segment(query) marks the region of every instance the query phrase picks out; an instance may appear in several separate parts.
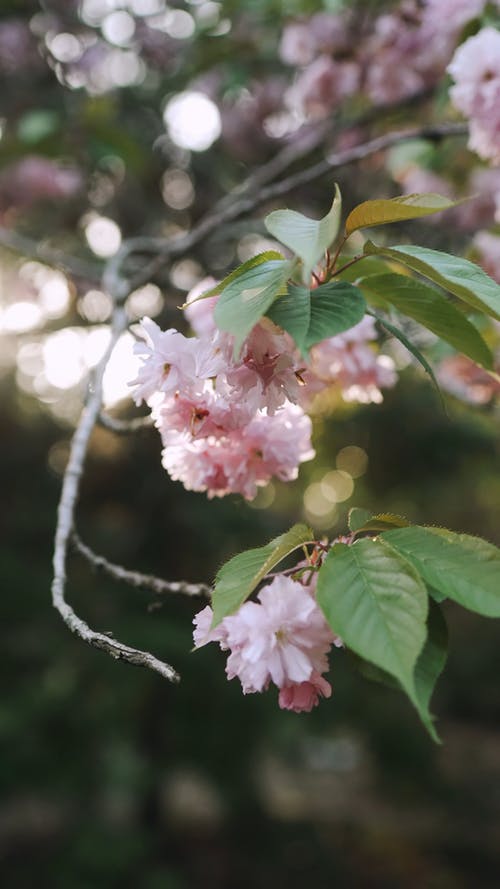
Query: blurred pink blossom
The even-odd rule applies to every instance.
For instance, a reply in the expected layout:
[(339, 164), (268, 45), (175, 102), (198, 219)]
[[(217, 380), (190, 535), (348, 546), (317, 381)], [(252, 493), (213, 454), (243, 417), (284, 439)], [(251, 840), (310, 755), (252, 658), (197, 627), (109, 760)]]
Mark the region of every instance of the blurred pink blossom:
[(495, 221), (500, 222), (500, 170), (493, 168), (479, 168), (472, 170), (467, 189), (472, 198), (452, 210), (453, 218), (461, 229), (475, 231), (479, 228), (490, 227)]
[(486, 231), (480, 231), (475, 236), (473, 240), (473, 245), (480, 255), (478, 261), (485, 271), (500, 284), (500, 235), (496, 235)]
[(325, 117), (346, 98), (358, 90), (360, 83), (360, 72), (358, 64), (354, 61), (336, 61), (332, 57), (323, 54), (314, 60), (298, 77), (296, 81), (287, 94), (287, 103), (290, 107), (299, 109), (304, 114), (313, 119)]
[(317, 47), (316, 40), (309, 21), (302, 22), (293, 22), (286, 25), (282, 35), (279, 47), (279, 54), (282, 61), (286, 64), (301, 67), (308, 65), (313, 59), (316, 53)]
[(430, 29), (441, 31), (445, 30), (451, 33), (458, 35), (465, 24), (481, 14), (486, 4), (487, 0), (425, 0), (423, 19), (424, 25)]
[(453, 191), (449, 182), (443, 177), (430, 170), (426, 169), (415, 164), (412, 164), (397, 172), (395, 176), (396, 181), (401, 185), (404, 194), (427, 193), (436, 193), (451, 198), (453, 197)]
[(361, 403), (380, 403), (382, 399), (381, 389), (391, 387), (396, 383), (397, 377), (392, 359), (388, 356), (378, 354), (369, 346), (370, 341), (375, 340), (377, 336), (372, 318), (366, 316), (359, 324), (344, 333), (325, 340), (314, 346), (311, 351), (311, 361), (309, 366), (312, 376), (312, 380), (307, 373), (305, 379), (307, 384), (301, 393), (307, 404), (309, 397), (308, 387), (311, 392), (318, 391), (334, 384), (341, 389), (343, 398), (347, 401), (357, 401)]
[(3, 169), (0, 175), (0, 209), (6, 209), (10, 207), (26, 207), (40, 200), (49, 199), (63, 199), (71, 197), (79, 192), (83, 186), (83, 177), (81, 172), (74, 167), (67, 167), (57, 161), (38, 155), (29, 155)]
[(21, 75), (42, 64), (42, 59), (37, 50), (36, 40), (30, 29), (28, 22), (20, 19), (8, 19), (0, 23), (0, 72), (7, 75), (17, 74)]
[(470, 133), (469, 147), (483, 158), (491, 160), (495, 164), (500, 164), (500, 32), (491, 27), (486, 27), (474, 36), (466, 40), (456, 51), (447, 69), (455, 81), (455, 85), (450, 89), (450, 96), (453, 103), (469, 120)]
[(465, 355), (454, 355), (443, 359), (437, 369), (437, 379), (443, 388), (460, 399), (470, 404), (477, 405), (484, 405), (489, 403), (496, 395), (500, 394), (500, 383)]
[(288, 23), (284, 29), (279, 48), (279, 56), (284, 63), (298, 67), (304, 67), (312, 62), (319, 54), (340, 52), (344, 53), (350, 49), (351, 39), (348, 28), (346, 18), (338, 15), (323, 12), (314, 15), (306, 20)]
[(412, 96), (432, 86), (443, 74), (453, 48), (453, 38), (447, 31), (444, 20), (439, 28), (426, 26), (420, 7), (414, 3), (404, 3), (393, 12), (381, 15), (376, 21), (373, 33), (362, 47), (365, 70), (365, 88), (372, 101), (380, 105), (391, 104)]

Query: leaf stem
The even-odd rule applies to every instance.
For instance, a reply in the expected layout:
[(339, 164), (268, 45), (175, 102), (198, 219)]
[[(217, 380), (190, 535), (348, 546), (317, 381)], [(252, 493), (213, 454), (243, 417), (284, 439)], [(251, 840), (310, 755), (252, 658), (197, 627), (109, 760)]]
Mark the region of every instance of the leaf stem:
[(333, 276), (335, 267), (339, 257), (342, 249), (347, 241), (348, 235), (345, 233), (339, 244), (331, 261), (328, 252), (327, 255), (328, 263), (326, 271), (328, 275), (332, 272), (331, 276)]
[(351, 266), (358, 262), (365, 257), (365, 254), (358, 254), (351, 260), (342, 266), (333, 273), (331, 277), (337, 276)]

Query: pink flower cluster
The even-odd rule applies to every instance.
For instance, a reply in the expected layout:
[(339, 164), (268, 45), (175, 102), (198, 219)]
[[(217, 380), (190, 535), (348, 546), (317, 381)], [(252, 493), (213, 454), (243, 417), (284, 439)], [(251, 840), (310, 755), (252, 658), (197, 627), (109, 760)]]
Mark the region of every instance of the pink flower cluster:
[(453, 36), (450, 32), (444, 17), (437, 22), (428, 22), (426, 6), (422, 10), (418, 3), (404, 2), (392, 12), (383, 14), (376, 20), (372, 34), (362, 48), (362, 59), (364, 70), (364, 89), (375, 104), (384, 105), (395, 103), (417, 94), (433, 86), (443, 73), (453, 47)]
[(145, 402), (149, 405), (163, 442), (162, 463), (172, 479), (181, 481), (188, 490), (204, 491), (212, 498), (236, 492), (249, 500), (273, 477), (287, 482), (297, 477), (299, 464), (315, 456), (311, 441), (312, 422), (306, 413), (318, 392), (333, 386), (339, 389), (346, 400), (365, 403), (382, 401), (381, 388), (394, 385), (396, 377), (392, 360), (375, 352), (370, 341), (376, 338), (373, 319), (367, 317), (348, 332), (324, 341), (313, 348), (309, 367), (305, 364), (289, 335), (264, 317), (251, 331), (238, 358), (234, 358), (232, 337), (216, 329), (213, 313), (218, 296), (192, 301), (212, 282), (204, 281), (189, 295), (186, 315), (196, 335), (189, 338), (174, 329), (163, 331), (149, 318), (142, 322), (142, 340), (134, 349), (144, 361), (133, 383), (135, 403)]
[(469, 120), (470, 133), (469, 147), (481, 157), (490, 160), (495, 164), (500, 164), (500, 32), (491, 27), (485, 27), (477, 34), (467, 40), (457, 49), (447, 70), (456, 82), (449, 93), (453, 103)]
[(266, 484), (274, 476), (286, 482), (297, 477), (299, 464), (315, 456), (311, 444), (311, 421), (300, 406), (293, 403), (298, 388), (293, 351), (286, 336), (269, 322), (259, 324), (247, 339), (240, 359), (234, 360), (232, 338), (216, 330), (212, 317), (213, 301), (207, 300), (191, 306), (188, 312), (192, 325), (201, 335), (188, 338), (174, 329), (163, 331), (150, 319), (144, 319), (141, 330), (146, 341), (136, 344), (136, 352), (143, 358), (143, 364), (134, 383), (136, 402), (146, 401), (150, 405), (163, 442), (162, 463), (172, 478), (181, 481), (188, 490), (206, 491), (209, 497), (238, 493), (249, 499), (255, 497), (258, 487)]
[(288, 107), (309, 119), (326, 117), (346, 98), (356, 93), (363, 93), (376, 105), (385, 105), (395, 103), (429, 89), (443, 76), (463, 26), (483, 11), (487, 0), (402, 0), (398, 7), (364, 23), (345, 10), (342, 14), (322, 13), (287, 25), (281, 38), (280, 53), (282, 62), (299, 68), (295, 82), (285, 95)]
[[(484, 405), (488, 404), (500, 396), (500, 383), (493, 377), (467, 357), (462, 355), (452, 355), (442, 360), (437, 370), (437, 377), (441, 386), (457, 398), (471, 405)], [(500, 360), (497, 364), (497, 372), (500, 372)]]
[(429, 28), (434, 28), (439, 31), (445, 29), (450, 33), (458, 35), (463, 28), (467, 23), (482, 14), (488, 0), (424, 0), (424, 20)]
[(316, 393), (335, 384), (340, 390), (345, 401), (353, 401), (361, 403), (381, 403), (383, 399), (380, 389), (392, 387), (396, 383), (397, 377), (393, 360), (388, 356), (379, 354), (371, 346), (371, 342), (375, 341), (377, 336), (373, 317), (366, 316), (357, 325), (344, 333), (327, 339), (314, 346), (311, 351), (311, 360), (309, 372), (304, 376), (307, 384), (302, 394), (303, 404), (310, 400), (311, 394)]
[(210, 642), (217, 642), (223, 651), (229, 651), (226, 669), (228, 679), (239, 678), (244, 694), (265, 691), (272, 682), (279, 690), (279, 707), (296, 712), (308, 712), (318, 704), (320, 697), (331, 697), (331, 684), (322, 675), (329, 669), (328, 654), (333, 644), (342, 645), (341, 640), (333, 634), (316, 602), (312, 586), (306, 586), (283, 575), (279, 575), (261, 589), (256, 602), (248, 601), (235, 614), (225, 618), (215, 629), (211, 629), (213, 614), (211, 606), (207, 606), (195, 616), (194, 642), (196, 649)]

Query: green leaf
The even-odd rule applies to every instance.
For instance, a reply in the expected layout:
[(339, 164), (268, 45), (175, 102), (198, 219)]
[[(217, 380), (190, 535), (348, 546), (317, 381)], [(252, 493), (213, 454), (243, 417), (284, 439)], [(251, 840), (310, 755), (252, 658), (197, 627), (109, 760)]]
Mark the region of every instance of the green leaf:
[(348, 525), (351, 532), (356, 532), (368, 522), (372, 515), (371, 511), (362, 508), (354, 507), (349, 510), (348, 517)]
[(500, 321), (500, 286), (477, 265), (467, 260), (434, 250), (410, 245), (406, 246), (380, 247), (368, 241), (364, 246), (364, 251), (369, 255), (383, 255), (401, 263), (423, 275), (458, 297), (473, 308), (483, 312)]
[(427, 638), (423, 649), (417, 661), (414, 674), (415, 684), (415, 696), (414, 703), (422, 720), (434, 741), (439, 742), (439, 738), (434, 727), (432, 716), (429, 711), (429, 705), (436, 682), (443, 670), (447, 659), (448, 635), (445, 619), (439, 607), (434, 601), (430, 600), (427, 626), (428, 630)]
[(409, 562), (383, 540), (363, 539), (350, 546), (338, 543), (330, 551), (318, 575), (317, 598), (333, 631), (341, 637), (348, 648), (395, 677), (413, 700), (415, 694), (413, 670), (426, 638), (427, 594), (424, 584)]
[(439, 604), (446, 600), (447, 597), (441, 592), (436, 590), (432, 586), (427, 585), (429, 595), (435, 602)]
[(431, 365), (420, 351), (408, 338), (401, 330), (387, 320), (375, 312), (367, 310), (367, 314), (369, 314), (377, 320), (379, 324), (403, 344), (421, 365), (430, 377), (435, 387), (443, 406), (444, 404), (440, 388)]
[(377, 199), (364, 202), (353, 209), (347, 218), (345, 227), (347, 236), (359, 229), (407, 220), (434, 214), (454, 206), (459, 202), (452, 201), (447, 198), (435, 193), (424, 193), (399, 196), (391, 199)]
[(290, 334), (299, 348), (303, 348), (310, 322), (311, 308), (310, 289), (301, 285), (290, 284), (287, 293), (274, 301), (266, 313), (267, 317), (284, 330)]
[(352, 653), (348, 653), (352, 656), (350, 658), (363, 677), (373, 682), (375, 682), (389, 688), (401, 691), (401, 686), (399, 682), (387, 672)]
[(405, 518), (391, 513), (384, 513), (370, 516), (366, 522), (355, 530), (355, 534), (371, 531), (376, 533), (393, 528), (402, 527), (408, 527), (409, 523)]
[(354, 507), (349, 510), (348, 521), (349, 529), (355, 534), (366, 531), (381, 531), (396, 527), (406, 527), (410, 524), (405, 518), (391, 513), (374, 514), (369, 510)]
[(224, 617), (237, 611), (268, 572), (294, 550), (309, 542), (314, 541), (314, 534), (310, 528), (302, 524), (296, 524), (287, 532), (275, 538), (265, 546), (249, 550), (239, 554), (228, 561), (218, 572), (212, 597), (212, 605), (214, 613), (213, 626), (217, 626)]
[(346, 282), (334, 281), (319, 286), (311, 291), (311, 312), (309, 326), (304, 344), (305, 348), (309, 349), (316, 343), (327, 338), (341, 333), (351, 328), (361, 321), (365, 313), (366, 303), (360, 289)]
[(309, 285), (312, 270), (336, 238), (340, 227), (341, 201), (340, 192), (336, 184), (333, 203), (327, 215), (320, 220), (312, 219), (292, 210), (275, 210), (266, 217), (265, 222), (266, 227), (270, 233), (299, 256), (303, 263), (303, 282)]
[(383, 537), (406, 558), (410, 561), (428, 584), (444, 596), (453, 600), (468, 609), (490, 617), (500, 617), (500, 549), (478, 538), (454, 533), (448, 530), (416, 526), (383, 532)]
[(364, 298), (360, 290), (347, 282), (335, 281), (320, 286), (311, 290), (301, 285), (290, 285), (287, 295), (277, 298), (266, 314), (274, 323), (278, 324), (292, 336), (301, 352), (305, 354), (315, 343), (343, 332), (356, 325), (364, 316), (366, 305)]
[[(268, 261), (275, 260), (284, 260), (283, 255), (277, 251), (269, 250), (258, 254), (251, 258), (236, 268), (217, 284), (200, 294), (193, 302), (218, 295), (234, 281), (243, 275), (247, 271)], [(192, 303), (184, 303), (181, 308), (185, 308)]]
[[(429, 705), (436, 682), (444, 667), (446, 661), (448, 637), (446, 623), (439, 607), (435, 602), (430, 601), (427, 623), (427, 636), (426, 641), (416, 663), (414, 673), (415, 692), (412, 701), (422, 721), (431, 737), (438, 744), (440, 740), (433, 723), (433, 718), (429, 711)], [(353, 659), (361, 674), (366, 678), (390, 688), (402, 689), (400, 683), (385, 671), (354, 655)]]
[(369, 299), (372, 292), (377, 298), (382, 297), (390, 303), (399, 311), (412, 318), (458, 350), (486, 369), (493, 369), (493, 359), (489, 349), (477, 330), (460, 311), (455, 308), (438, 290), (412, 278), (404, 275), (388, 273), (366, 277), (358, 283)]
[(292, 263), (284, 260), (270, 260), (249, 269), (231, 282), (223, 291), (215, 307), (214, 318), (218, 327), (234, 335), (235, 339), (234, 351), (236, 356), (239, 353), (242, 343), (253, 327), (266, 312), (276, 297), (286, 291), (286, 284), (292, 269)]

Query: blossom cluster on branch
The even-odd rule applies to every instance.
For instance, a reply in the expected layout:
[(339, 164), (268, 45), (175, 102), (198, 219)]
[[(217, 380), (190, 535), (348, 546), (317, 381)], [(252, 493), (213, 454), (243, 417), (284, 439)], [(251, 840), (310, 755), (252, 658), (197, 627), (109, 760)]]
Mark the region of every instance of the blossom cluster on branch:
[(250, 501), (273, 476), (285, 482), (297, 477), (299, 464), (315, 457), (311, 441), (312, 423), (306, 412), (311, 408), (318, 393), (333, 386), (340, 390), (345, 400), (365, 403), (382, 401), (381, 389), (395, 385), (396, 375), (393, 359), (377, 351), (374, 320), (367, 316), (357, 325), (344, 333), (326, 339), (313, 347), (308, 362), (302, 357), (290, 336), (266, 317), (256, 324), (244, 342), (240, 354), (235, 356), (233, 337), (214, 326), (213, 311), (218, 297), (197, 300), (199, 285), (191, 294), (185, 311), (195, 335), (187, 337), (174, 329), (163, 331), (150, 319), (143, 319), (140, 335), (145, 339), (134, 346), (144, 363), (132, 384), (136, 404), (147, 401), (163, 442), (162, 462), (172, 479), (181, 481), (188, 490), (206, 491), (210, 498), (237, 492)]
[[(360, 22), (353, 12), (346, 10), (340, 13), (317, 13), (310, 18), (290, 23), (285, 29), (280, 44), (280, 54), (283, 62), (298, 69), (296, 80), (286, 94), (286, 103), (291, 110), (309, 119), (328, 116), (346, 98), (361, 94), (377, 105), (389, 105), (434, 88), (445, 72), (463, 28), (469, 22), (482, 14), (487, 4), (485, 0), (426, 0), (422, 3), (414, 0), (404, 0), (393, 10)], [(463, 56), (460, 49), (449, 69), (450, 73), (468, 68), (466, 56), (474, 55), (473, 67), (477, 73), (488, 64), (494, 78), (498, 60), (480, 56), (482, 47), (488, 50), (487, 57), (494, 51), (493, 28), (485, 28), (479, 33), (477, 46), (473, 42)], [(474, 136), (470, 145), (483, 156), (492, 157), (491, 153), (484, 153)], [(474, 112), (469, 102), (462, 106), (458, 100), (457, 105), (468, 117)], [(471, 77), (465, 69), (463, 77)]]
[[(0, 71), (13, 82), (49, 73), (59, 99), (63, 88), (78, 99), (79, 139), (91, 137), (89, 153), (74, 151), (72, 117), (52, 110), (65, 104), (55, 100), (38, 110), (23, 91), (2, 137), (5, 167), (0, 180), (1, 243), (36, 259), (61, 265), (77, 282), (53, 280), (50, 289), (39, 261), (18, 269), (19, 291), (47, 304), (46, 314), (31, 311), (25, 331), (73, 309), (92, 325), (110, 321), (111, 332), (73, 439), (61, 497), (55, 541), (53, 603), (69, 627), (86, 642), (120, 659), (146, 666), (175, 681), (174, 668), (89, 628), (65, 600), (67, 554), (75, 529), (75, 508), (92, 430), (98, 419), (118, 431), (137, 429), (152, 418), (114, 419), (101, 410), (106, 368), (115, 344), (128, 338), (130, 322), (144, 315), (158, 316), (171, 287), (185, 293), (196, 279), (212, 272), (224, 280), (203, 282), (189, 294), (184, 316), (191, 328), (163, 330), (149, 317), (142, 321), (135, 350), (142, 362), (132, 386), (136, 403), (146, 402), (163, 443), (162, 462), (170, 477), (213, 498), (235, 493), (250, 501), (271, 478), (294, 480), (302, 463), (314, 457), (311, 416), (341, 396), (346, 402), (377, 403), (398, 378), (394, 361), (379, 350), (378, 330), (395, 339), (394, 355), (405, 349), (437, 383), (467, 401), (488, 405), (500, 390), (497, 348), (500, 290), (480, 267), (500, 282), (499, 231), (487, 229), (500, 221), (500, 170), (472, 168), (473, 157), (448, 138), (466, 136), (466, 124), (436, 119), (444, 107), (447, 72), (453, 80), (447, 112), (464, 115), (470, 125), (469, 147), (486, 162), (500, 164), (500, 35), (495, 17), (500, 0), (403, 0), (375, 5), (339, 2), (335, 10), (276, 23), (280, 60), (261, 48), (263, 4), (246, 4), (227, 13), (222, 4), (190, 4), (189, 11), (165, 4), (69, 3), (53, 3), (50, 13), (0, 23)], [(428, 698), (445, 658), (444, 633), (434, 593), (491, 617), (498, 616), (497, 552), (487, 544), (437, 529), (413, 527), (399, 516), (361, 516), (351, 509), (348, 535), (330, 546), (300, 525), (261, 549), (240, 554), (219, 570), (210, 605), (196, 616), (195, 647), (214, 641), (228, 654), (227, 676), (240, 679), (244, 694), (277, 686), (281, 708), (307, 712), (332, 691), (326, 676), (331, 645), (342, 645), (394, 678), (409, 695), (432, 735)], [(339, 186), (327, 215), (320, 220), (274, 207), (274, 199), (359, 161), (361, 178), (385, 170), (405, 193), (393, 198), (391, 182), (349, 182), (346, 204), (364, 198), (348, 215), (342, 230)], [(453, 232), (474, 232), (470, 263), (453, 240), (452, 255), (439, 251), (441, 235), (435, 228), (430, 247), (408, 244), (409, 229), (403, 228), (401, 241), (363, 240), (362, 230), (429, 217), (440, 225), (445, 209)], [(113, 577), (158, 591), (208, 595), (208, 585), (165, 581), (115, 566), (80, 542), (79, 551)], [(19, 353), (20, 378), (41, 395), (53, 343), (35, 342)], [(262, 205), (270, 209), (263, 225), (285, 249), (254, 255), (256, 232), (234, 225)], [(98, 262), (60, 253), (49, 242), (79, 226)], [(35, 221), (42, 202), (63, 214), (43, 221), (42, 235), (30, 238), (24, 216)], [(276, 575), (274, 567), (302, 546), (307, 560)], [(392, 122), (414, 109), (418, 126), (392, 129)], [(129, 99), (137, 88), (141, 112), (128, 126)], [(221, 164), (200, 156), (220, 139)], [(234, 255), (252, 257), (224, 278)], [(206, 111), (206, 133), (183, 125), (201, 122)], [(54, 332), (57, 360), (64, 365), (58, 331)], [(297, 201), (321, 204), (323, 191)], [(469, 192), (480, 195), (473, 203), (454, 201)], [(153, 193), (160, 202), (157, 212), (146, 213)], [(116, 99), (116, 133), (107, 125)], [(151, 176), (152, 147), (157, 149), (157, 175)], [(241, 161), (255, 165), (241, 182)], [(237, 59), (245, 76), (236, 75), (228, 59)], [(141, 293), (142, 286), (154, 281), (154, 294)]]
[(469, 120), (470, 133), (469, 146), (482, 158), (500, 165), (500, 32), (490, 26), (481, 30), (477, 35), (466, 40), (457, 50), (447, 70), (456, 82), (449, 93), (453, 103)]
[(342, 647), (342, 640), (333, 633), (315, 599), (315, 583), (317, 576), (313, 569), (299, 580), (280, 574), (260, 590), (256, 601), (247, 601), (236, 613), (225, 618), (216, 628), (212, 630), (213, 610), (208, 605), (195, 616), (194, 647), (199, 648), (210, 642), (217, 642), (223, 651), (229, 651), (226, 669), (227, 679), (239, 678), (244, 694), (266, 691), (272, 682), (279, 690), (279, 708), (297, 712), (308, 712), (319, 703), (320, 698), (330, 698), (333, 689), (323, 675), (329, 669), (328, 654), (332, 646)]

